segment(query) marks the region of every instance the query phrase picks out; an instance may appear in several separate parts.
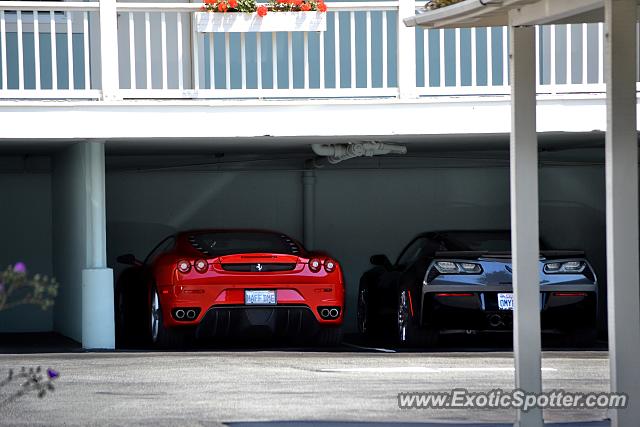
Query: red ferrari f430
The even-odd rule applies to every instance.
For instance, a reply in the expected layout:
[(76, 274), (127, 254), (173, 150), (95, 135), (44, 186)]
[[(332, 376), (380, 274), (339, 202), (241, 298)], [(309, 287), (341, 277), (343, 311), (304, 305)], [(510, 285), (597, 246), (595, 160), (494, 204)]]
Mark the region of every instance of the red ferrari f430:
[(121, 345), (136, 344), (141, 338), (163, 347), (177, 347), (188, 337), (203, 339), (221, 337), (232, 337), (249, 331), (263, 335), (286, 338), (323, 345), (336, 345), (339, 341), (344, 312), (344, 288), (342, 271), (337, 261), (324, 253), (307, 251), (300, 243), (282, 233), (251, 230), (191, 230), (177, 233), (162, 240), (143, 261), (130, 254), (118, 256), (118, 262), (129, 265), (118, 278), (115, 291), (117, 339)]

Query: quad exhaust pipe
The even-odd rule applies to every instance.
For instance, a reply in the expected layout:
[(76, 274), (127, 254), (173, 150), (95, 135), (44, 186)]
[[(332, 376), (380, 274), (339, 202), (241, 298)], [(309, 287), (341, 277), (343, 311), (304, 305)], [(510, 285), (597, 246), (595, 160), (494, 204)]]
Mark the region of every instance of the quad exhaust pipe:
[(175, 311), (175, 317), (178, 319), (183, 319), (185, 316), (185, 311), (181, 309)]
[(503, 317), (498, 314), (493, 314), (488, 317), (488, 322), (491, 327), (498, 327), (504, 325), (504, 323), (502, 318)]
[(195, 319), (196, 315), (196, 311), (192, 309), (188, 310), (187, 309), (186, 316), (189, 320), (191, 320)]

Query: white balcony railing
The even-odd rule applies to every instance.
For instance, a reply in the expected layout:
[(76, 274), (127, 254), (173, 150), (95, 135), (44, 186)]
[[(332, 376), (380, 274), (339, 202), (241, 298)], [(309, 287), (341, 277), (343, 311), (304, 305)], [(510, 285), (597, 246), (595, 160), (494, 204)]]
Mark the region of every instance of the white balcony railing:
[[(0, 99), (42, 98), (47, 99), (106, 99), (105, 92), (115, 99), (162, 98), (268, 98), (409, 97), (455, 95), (508, 94), (507, 28), (438, 30), (407, 29), (400, 20), (414, 9), (414, 4), (395, 1), (328, 3), (328, 31), (320, 33), (228, 33), (207, 34), (195, 32), (194, 14), (202, 5), (190, 3), (116, 3), (115, 11), (101, 7), (100, 2), (50, 2), (0, 1)], [(539, 93), (604, 92), (602, 54), (603, 28), (601, 24), (538, 27), (538, 73)], [(117, 14), (117, 20), (100, 19), (100, 12)]]

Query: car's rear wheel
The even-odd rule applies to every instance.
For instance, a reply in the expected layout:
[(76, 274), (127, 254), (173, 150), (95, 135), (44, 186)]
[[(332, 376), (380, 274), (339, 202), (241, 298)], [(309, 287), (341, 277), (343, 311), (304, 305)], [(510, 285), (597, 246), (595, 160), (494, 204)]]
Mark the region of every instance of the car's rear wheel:
[(420, 330), (415, 321), (412, 311), (410, 296), (408, 290), (405, 289), (400, 291), (398, 298), (397, 317), (397, 340), (399, 345), (404, 346), (416, 346), (425, 344), (424, 331)]
[(581, 328), (568, 332), (567, 343), (571, 346), (577, 348), (589, 348), (594, 347), (597, 343), (597, 330), (594, 328)]
[(326, 347), (334, 347), (340, 345), (342, 341), (342, 328), (338, 326), (338, 327), (331, 326), (329, 327), (322, 327), (319, 331), (316, 337), (316, 341), (319, 346)]
[(178, 348), (184, 346), (185, 342), (185, 335), (179, 331), (167, 328), (164, 326), (162, 310), (160, 303), (159, 295), (156, 288), (154, 286), (151, 291), (150, 306), (150, 322), (149, 322), (151, 342), (156, 346), (163, 348)]
[(145, 306), (146, 292), (141, 291), (142, 287), (130, 282), (126, 282), (117, 284), (114, 292), (116, 337), (116, 344), (118, 348), (133, 348), (143, 346), (146, 344), (147, 335), (145, 326), (146, 322), (146, 316), (144, 310), (139, 309)]

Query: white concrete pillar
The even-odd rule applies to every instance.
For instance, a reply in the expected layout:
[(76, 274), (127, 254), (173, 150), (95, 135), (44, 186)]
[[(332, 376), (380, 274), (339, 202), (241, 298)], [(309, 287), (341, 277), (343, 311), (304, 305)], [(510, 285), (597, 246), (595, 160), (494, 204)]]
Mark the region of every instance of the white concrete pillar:
[(57, 331), (81, 342), (85, 349), (113, 349), (115, 345), (113, 290), (113, 271), (106, 267), (105, 175), (104, 164), (104, 142), (84, 142), (75, 144), (56, 155), (54, 161), (53, 184), (54, 271), (61, 287), (54, 311), (54, 326)]
[(106, 266), (106, 213), (105, 190), (105, 155), (103, 142), (86, 142), (84, 146), (83, 154), (84, 158), (84, 177), (86, 220), (86, 265), (82, 272), (82, 343), (84, 348), (90, 348), (111, 349), (115, 348), (114, 299), (113, 288), (113, 271)]
[(638, 232), (638, 164), (636, 102), (636, 36), (637, 0), (605, 0), (605, 74), (607, 90), (607, 125), (605, 149), (606, 190), (607, 266), (607, 286), (609, 337), (610, 381), (612, 392), (628, 393), (628, 408), (610, 412), (613, 426), (637, 426), (640, 418), (640, 303)]
[[(514, 333), (515, 387), (528, 392), (541, 393), (541, 351), (539, 269), (538, 179), (538, 150), (536, 129), (535, 36), (534, 27), (527, 27), (510, 27), (511, 94), (512, 98), (512, 125), (510, 143), (510, 175), (512, 254), (514, 302)], [(535, 408), (526, 412), (518, 410), (516, 425), (524, 427), (539, 427), (543, 425), (541, 409)]]
[(311, 250), (315, 248), (315, 194), (316, 178), (314, 170), (305, 170), (303, 173), (303, 239), (306, 249)]

